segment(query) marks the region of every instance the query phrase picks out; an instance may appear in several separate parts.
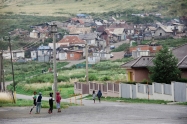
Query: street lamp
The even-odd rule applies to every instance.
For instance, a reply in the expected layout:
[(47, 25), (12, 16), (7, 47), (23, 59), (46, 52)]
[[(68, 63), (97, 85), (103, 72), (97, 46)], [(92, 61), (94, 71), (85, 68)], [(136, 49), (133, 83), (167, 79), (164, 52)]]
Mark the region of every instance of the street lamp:
[(56, 70), (57, 72), (56, 65), (56, 37), (57, 29), (57, 25), (53, 24), (51, 25), (50, 26), (50, 30), (53, 35), (53, 66), (54, 80), (54, 98), (56, 99), (57, 85), (57, 74)]

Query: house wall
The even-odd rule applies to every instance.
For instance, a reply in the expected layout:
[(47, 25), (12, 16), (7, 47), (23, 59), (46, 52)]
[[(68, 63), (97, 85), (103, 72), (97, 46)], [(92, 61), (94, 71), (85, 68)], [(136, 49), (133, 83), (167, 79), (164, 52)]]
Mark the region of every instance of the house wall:
[(83, 53), (75, 52), (68, 52), (67, 55), (67, 59), (70, 60), (78, 60), (82, 59), (83, 55)]
[(181, 72), (181, 78), (187, 78), (187, 69), (182, 69)]
[(144, 51), (148, 50), (152, 53), (155, 53), (161, 50), (162, 48), (162, 46), (154, 46), (144, 45), (140, 45), (135, 47), (130, 47), (129, 51), (130, 49), (130, 53), (131, 52), (135, 50), (140, 50)]
[(58, 56), (59, 60), (66, 60), (67, 58), (67, 53), (63, 52), (64, 53), (59, 53)]
[(88, 63), (91, 64), (95, 64), (99, 62), (100, 62), (100, 57), (94, 56), (89, 56), (88, 59)]
[(30, 37), (33, 38), (39, 38), (39, 34), (36, 32), (30, 32)]
[[(24, 58), (25, 57), (25, 53), (23, 52), (14, 52), (12, 54), (13, 59), (15, 59), (19, 57), (23, 57)], [(14, 54), (15, 53), (16, 55), (16, 57), (13, 56)]]
[(142, 82), (144, 80), (150, 80), (148, 76), (149, 72), (147, 68), (141, 68), (137, 69), (134, 69), (134, 81), (137, 82)]
[[(38, 50), (38, 56), (40, 56), (46, 54), (46, 55), (50, 55), (50, 51), (48, 50)], [(43, 51), (43, 52), (42, 53), (42, 51)]]
[(31, 51), (31, 59), (33, 60), (37, 58), (37, 52), (35, 51)]

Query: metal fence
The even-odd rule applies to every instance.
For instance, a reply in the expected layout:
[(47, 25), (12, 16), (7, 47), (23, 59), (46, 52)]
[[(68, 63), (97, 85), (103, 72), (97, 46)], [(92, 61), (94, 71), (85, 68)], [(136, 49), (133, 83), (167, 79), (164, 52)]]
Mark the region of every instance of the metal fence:
[(153, 90), (152, 85), (146, 85), (146, 94), (147, 92), (147, 95), (149, 90), (149, 94), (152, 95), (153, 95), (153, 91), (152, 88)]
[(124, 98), (131, 98), (130, 93), (130, 84), (121, 84), (121, 97)]
[(138, 92), (143, 93), (144, 93), (144, 84), (138, 84)]
[(174, 85), (174, 101), (182, 102), (186, 102), (187, 101), (186, 96), (186, 90), (187, 86), (186, 83), (175, 82)]

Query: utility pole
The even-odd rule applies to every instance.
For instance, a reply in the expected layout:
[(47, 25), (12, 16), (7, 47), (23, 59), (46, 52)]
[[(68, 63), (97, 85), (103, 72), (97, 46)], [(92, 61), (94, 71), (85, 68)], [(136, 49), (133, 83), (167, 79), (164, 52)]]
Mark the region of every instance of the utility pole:
[(51, 25), (51, 32), (53, 35), (53, 66), (54, 80), (54, 99), (56, 99), (57, 85), (57, 74), (56, 70), (57, 72), (56, 65), (56, 37), (57, 29), (57, 25), (53, 25), (55, 24)]
[(85, 50), (86, 54), (86, 81), (88, 84), (89, 79), (88, 74), (88, 44), (86, 42), (86, 52)]
[[(13, 81), (14, 93), (16, 91), (15, 86), (15, 81), (14, 78), (15, 80), (14, 75), (14, 70), (12, 58), (12, 52), (10, 40), (10, 35), (8, 38), (10, 50), (11, 62), (12, 71)], [(4, 72), (3, 73), (4, 75)]]

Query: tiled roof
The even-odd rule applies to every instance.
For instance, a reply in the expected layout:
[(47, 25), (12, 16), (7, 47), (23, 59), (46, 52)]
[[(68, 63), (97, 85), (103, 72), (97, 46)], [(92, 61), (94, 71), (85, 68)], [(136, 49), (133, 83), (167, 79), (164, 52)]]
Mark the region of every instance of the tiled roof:
[(113, 24), (112, 24), (108, 27), (111, 28), (119, 28), (130, 29), (134, 29), (133, 25), (129, 25), (126, 23), (118, 23), (120, 24), (115, 23)]
[(85, 41), (81, 40), (78, 36), (66, 36), (57, 43), (64, 43), (77, 44), (85, 44)]
[(96, 39), (97, 37), (98, 36), (94, 33), (88, 33), (86, 34), (79, 34), (79, 38), (83, 40), (84, 39)]
[(177, 58), (179, 62), (187, 55), (187, 43), (182, 45), (178, 47), (177, 47), (172, 50), (173, 55)]

